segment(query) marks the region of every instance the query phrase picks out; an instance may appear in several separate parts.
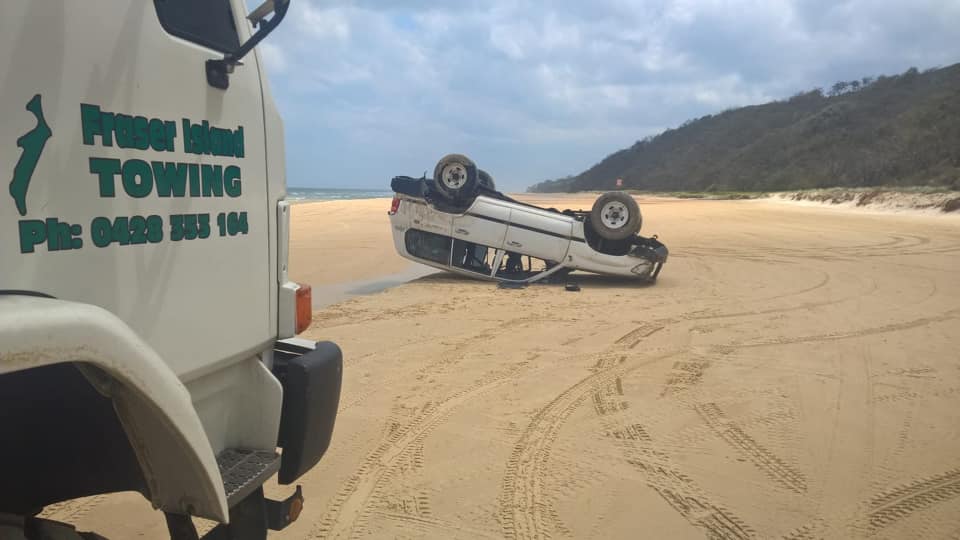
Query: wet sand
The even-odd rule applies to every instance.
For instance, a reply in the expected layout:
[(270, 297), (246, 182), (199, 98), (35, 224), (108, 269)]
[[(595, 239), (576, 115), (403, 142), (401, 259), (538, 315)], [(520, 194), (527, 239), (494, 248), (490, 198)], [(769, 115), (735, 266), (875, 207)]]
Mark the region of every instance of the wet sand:
[[(272, 538), (805, 538), (946, 538), (960, 535), (960, 222), (951, 216), (889, 215), (761, 201), (642, 200), (645, 234), (657, 234), (672, 252), (656, 286), (600, 276), (580, 276), (580, 293), (545, 284), (513, 291), (440, 273), (317, 310), (308, 337), (337, 341), (345, 352), (344, 386), (333, 444), (323, 461), (300, 481), (308, 501), (298, 522)], [(394, 254), (386, 219), (387, 201), (307, 204), (297, 207), (291, 272), (320, 284), (371, 280), (405, 271), (407, 263)], [(116, 538), (165, 538), (162, 518), (137, 496), (121, 495), (70, 502), (47, 513)], [(529, 199), (546, 205), (589, 208), (593, 197), (547, 196)], [(282, 498), (292, 489), (269, 484), (267, 494)], [(363, 261), (381, 261), (379, 275)], [(371, 219), (343, 220), (368, 213)]]
[(290, 279), (310, 284), (314, 287), (360, 281), (367, 281), (407, 271), (414, 265), (397, 255), (394, 249), (388, 215), (392, 199), (366, 199), (362, 200), (343, 200), (299, 203), (292, 205), (289, 268)]

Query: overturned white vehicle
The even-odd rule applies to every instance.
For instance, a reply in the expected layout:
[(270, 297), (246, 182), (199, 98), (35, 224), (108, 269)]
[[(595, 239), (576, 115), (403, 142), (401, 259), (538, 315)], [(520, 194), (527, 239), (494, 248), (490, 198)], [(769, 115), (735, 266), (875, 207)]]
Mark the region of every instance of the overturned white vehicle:
[(395, 246), (401, 256), (417, 262), (470, 277), (509, 282), (528, 283), (575, 270), (633, 278), (649, 282), (655, 281), (667, 258), (668, 249), (654, 237), (648, 238), (638, 235), (642, 220), (637, 202), (625, 192), (608, 192), (598, 197), (591, 211), (545, 209), (517, 201), (497, 191), (492, 178), (463, 155), (451, 154), (438, 161), (433, 179), (402, 176), (393, 178), (391, 185), (395, 195), (389, 212)]

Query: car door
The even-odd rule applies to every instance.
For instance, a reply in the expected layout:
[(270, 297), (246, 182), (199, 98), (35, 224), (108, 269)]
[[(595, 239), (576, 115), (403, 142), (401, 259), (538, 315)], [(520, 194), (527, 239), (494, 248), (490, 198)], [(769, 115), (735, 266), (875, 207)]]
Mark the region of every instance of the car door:
[(454, 238), (496, 249), (500, 248), (503, 244), (510, 214), (509, 208), (495, 200), (479, 196), (465, 213), (453, 217), (452, 235)]
[(502, 247), (505, 236), (510, 213), (509, 207), (499, 201), (479, 196), (463, 214), (453, 216), (452, 235), (454, 239), (451, 263), (455, 267), (472, 272), (488, 275), (493, 271), (493, 264), (497, 250)]
[(514, 206), (510, 211), (510, 220), (506, 232), (504, 246), (506, 250), (550, 261), (560, 262), (565, 258), (569, 248), (572, 229), (572, 218), (567, 216), (535, 208)]

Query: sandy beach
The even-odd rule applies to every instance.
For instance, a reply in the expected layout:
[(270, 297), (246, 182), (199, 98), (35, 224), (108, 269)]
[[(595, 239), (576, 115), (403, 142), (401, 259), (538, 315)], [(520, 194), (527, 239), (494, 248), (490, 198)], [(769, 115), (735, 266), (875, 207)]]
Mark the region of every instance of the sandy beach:
[(361, 281), (401, 272), (413, 264), (397, 255), (394, 249), (388, 215), (391, 199), (361, 199), (357, 200), (339, 200), (294, 204), (291, 208), (291, 229), (289, 270), (291, 279), (318, 287)]
[[(514, 291), (437, 272), (386, 290), (350, 297), (318, 310), (306, 337), (338, 342), (345, 354), (343, 393), (332, 447), (317, 467), (300, 480), (307, 500), (300, 519), (273, 539), (350, 538), (958, 538), (960, 524), (960, 218), (853, 211), (765, 201), (716, 201), (641, 199), (645, 235), (657, 234), (672, 252), (657, 284), (650, 286), (599, 276), (580, 275), (580, 293), (545, 284)], [(292, 278), (313, 283), (315, 293), (360, 282), (376, 283), (413, 270), (393, 250), (385, 199), (298, 204), (294, 207), (290, 265)], [(121, 494), (64, 503), (46, 513), (113, 538), (166, 538), (163, 520), (139, 495)], [(593, 196), (526, 196), (544, 206), (590, 208)], [(284, 498), (292, 489), (270, 483), (267, 495)]]

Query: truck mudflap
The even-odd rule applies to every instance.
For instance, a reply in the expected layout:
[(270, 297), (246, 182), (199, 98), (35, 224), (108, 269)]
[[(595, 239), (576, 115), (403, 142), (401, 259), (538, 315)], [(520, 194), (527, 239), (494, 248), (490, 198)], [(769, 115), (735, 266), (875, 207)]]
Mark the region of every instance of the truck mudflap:
[(296, 338), (277, 342), (274, 349), (274, 373), (283, 386), (283, 400), (278, 445), (283, 449), (278, 479), (281, 484), (290, 484), (309, 470), (320, 460), (328, 448), (331, 440), (339, 404), (343, 370), (342, 353), (339, 347), (331, 342), (316, 342)]
[(307, 472), (321, 459), (330, 444), (338, 408), (342, 379), (342, 352), (336, 344), (329, 342), (315, 342), (298, 338), (291, 338), (275, 343), (272, 371), (283, 387), (283, 397), (280, 426), (277, 445), (283, 449), (277, 467), (274, 452), (230, 451), (231, 459), (218, 459), (222, 469), (233, 470), (233, 466), (224, 468), (224, 460), (234, 464), (248, 477), (238, 479), (241, 488), (231, 489), (230, 474), (224, 477), (230, 505), (229, 522), (220, 524), (200, 538), (189, 515), (166, 513), (167, 526), (172, 540), (264, 540), (268, 530), (283, 530), (298, 518), (304, 504), (304, 498), (300, 485), (286, 500), (276, 501), (264, 497), (262, 484), (266, 477), (279, 469), (278, 480), (280, 484), (290, 484)]

